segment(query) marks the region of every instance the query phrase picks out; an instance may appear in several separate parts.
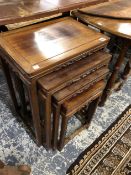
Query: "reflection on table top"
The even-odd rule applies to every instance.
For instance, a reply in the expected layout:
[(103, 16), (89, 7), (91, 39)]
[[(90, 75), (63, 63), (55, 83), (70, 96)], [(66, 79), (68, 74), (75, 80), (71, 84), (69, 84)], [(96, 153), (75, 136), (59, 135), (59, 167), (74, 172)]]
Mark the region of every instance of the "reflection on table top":
[(84, 25), (71, 18), (63, 18), (42, 23), (15, 30), (16, 31), (5, 32), (1, 34), (0, 41), (1, 48), (0, 53), (2, 54), (4, 50), (10, 55), (11, 60), (25, 73), (31, 76), (33, 76), (42, 71), (46, 71), (58, 65), (66, 62), (78, 55), (89, 50), (99, 46), (103, 46), (103, 44), (108, 44), (109, 38), (104, 35), (93, 30), (88, 28)]
[(110, 33), (124, 38), (131, 39), (131, 20), (125, 20), (115, 19), (99, 17), (88, 15), (81, 13), (77, 11), (72, 13), (76, 14), (74, 15), (76, 16), (84, 22), (92, 25), (100, 29)]
[(116, 0), (108, 2), (107, 2), (103, 4), (100, 4), (96, 5), (93, 7), (89, 9), (88, 8), (82, 9), (83, 12), (87, 14), (92, 15), (103, 17), (117, 18), (122, 19), (130, 19), (131, 21), (131, 0)]
[(52, 15), (58, 13), (65, 12), (76, 8), (85, 7), (89, 5), (91, 5), (107, 1), (107, 0), (66, 0), (25, 0), (0, 0), (0, 25), (4, 25), (12, 23), (20, 22), (33, 19), (40, 18)]

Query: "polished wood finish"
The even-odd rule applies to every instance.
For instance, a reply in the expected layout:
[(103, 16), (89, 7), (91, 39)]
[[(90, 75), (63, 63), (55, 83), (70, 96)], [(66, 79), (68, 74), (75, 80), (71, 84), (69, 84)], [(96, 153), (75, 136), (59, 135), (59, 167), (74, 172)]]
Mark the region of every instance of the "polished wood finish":
[[(76, 98), (74, 97), (82, 93), (92, 86), (94, 84), (103, 79), (106, 79), (107, 75), (108, 75), (109, 71), (107, 68), (109, 62), (108, 61), (107, 65), (97, 70), (94, 69), (94, 72), (84, 76), (83, 78), (79, 78), (79, 80), (78, 80), (70, 85), (70, 86), (64, 88), (56, 92), (53, 96), (53, 115), (53, 138), (53, 148), (56, 149), (57, 145), (58, 136), (58, 132), (59, 122), (60, 118), (61, 108), (64, 102), (69, 100), (69, 102), (71, 98)], [(78, 111), (78, 106), (76, 107), (75, 105), (74, 109), (71, 109), (70, 107), (70, 113), (68, 110), (68, 116), (71, 116)], [(79, 107), (81, 108), (80, 104), (79, 102)]]
[[(94, 26), (102, 31), (107, 32), (111, 34), (121, 38), (122, 40), (122, 46), (119, 55), (115, 64), (114, 69), (110, 78), (108, 81), (106, 88), (102, 97), (100, 105), (104, 105), (105, 102), (108, 96), (109, 96), (116, 85), (115, 84), (117, 76), (121, 67), (124, 62), (125, 56), (129, 47), (131, 46), (131, 21), (129, 20), (122, 20), (106, 18), (92, 16), (86, 15), (80, 12), (76, 11), (75, 11), (71, 13), (73, 14), (73, 16), (77, 17), (79, 20), (85, 24)], [(130, 69), (129, 63), (128, 65), (124, 72), (123, 73), (123, 77), (125, 73), (126, 75), (127, 78), (127, 72), (129, 75)], [(122, 85), (123, 85), (124, 81), (119, 84), (119, 90)]]
[[(37, 141), (38, 145), (40, 145), (43, 143), (42, 138), (42, 133), (41, 122), (39, 114), (38, 98), (37, 93), (37, 80), (41, 77), (56, 69), (58, 69), (64, 64), (70, 61), (75, 59), (75, 57), (83, 53), (87, 53), (95, 51), (103, 48), (108, 44), (109, 38), (104, 35), (97, 33), (93, 30), (88, 28), (84, 25), (78, 22), (73, 19), (68, 17), (68, 18), (57, 19), (43, 23), (38, 24), (0, 34), (0, 56), (4, 63), (3, 67), (9, 66), (15, 74), (19, 77), (26, 88), (28, 93), (31, 112), (34, 129), (35, 137)], [(46, 147), (49, 148), (51, 139), (51, 132), (49, 126), (51, 117), (47, 117), (47, 136)], [(48, 116), (50, 115), (50, 108), (46, 105), (46, 112)], [(8, 83), (11, 93), (13, 88), (12, 84)], [(50, 96), (46, 101), (47, 104), (50, 104)], [(7, 76), (8, 82), (9, 82), (11, 78)], [(20, 101), (23, 101), (22, 97)]]
[(35, 76), (36, 73), (46, 72), (48, 70), (62, 63), (67, 61), (79, 53), (79, 54), (92, 48), (92, 46), (96, 46), (103, 43), (100, 38), (103, 38), (105, 44), (109, 42), (109, 38), (88, 28), (85, 26), (70, 18), (63, 18), (48, 22), (39, 24), (21, 29), (4, 33), (1, 34), (0, 39), (0, 43), (1, 47), (0, 50), (2, 51), (6, 50), (6, 54), (7, 53), (12, 57), (12, 61), (19, 67), (24, 74), (28, 74), (28, 76)]
[(110, 19), (99, 17), (88, 15), (81, 13), (83, 11), (82, 9), (81, 12), (75, 11), (71, 13), (76, 17), (78, 17), (78, 19), (87, 24), (93, 25), (94, 26), (103, 31), (105, 31), (112, 34), (123, 38), (130, 39), (131, 39), (131, 20), (115, 19), (111, 19), (110, 17)]
[[(42, 78), (38, 80), (38, 86), (41, 92), (43, 100), (45, 105), (43, 105), (45, 113), (43, 118), (45, 119), (45, 124), (46, 130), (45, 132), (47, 136), (46, 137), (48, 137), (51, 132), (51, 96), (57, 91), (65, 87), (66, 87), (75, 82), (78, 82), (81, 78), (86, 76), (87, 75), (91, 72), (98, 69), (103, 66), (108, 64), (111, 58), (111, 55), (107, 53), (100, 51), (97, 52), (93, 54), (93, 53), (96, 49), (94, 50), (91, 50), (85, 54), (81, 55), (78, 55), (78, 57), (74, 58), (74, 61), (68, 62), (68, 63), (61, 66), (62, 67), (55, 71), (54, 71), (51, 73), (42, 77)], [(100, 47), (96, 48), (98, 49), (102, 49), (101, 45)], [(93, 55), (89, 56), (88, 55), (89, 53)], [(57, 111), (59, 112), (59, 108)], [(57, 115), (57, 113), (53, 115)], [(58, 122), (57, 119), (56, 122)], [(58, 117), (53, 117), (56, 118)], [(57, 136), (52, 136), (55, 137)]]
[(74, 0), (65, 0), (67, 1), (63, 0), (55, 0), (51, 1), (53, 0), (48, 0), (48, 2), (50, 2), (54, 4), (54, 5), (58, 7), (60, 13), (61, 12), (66, 12), (70, 11), (74, 9), (80, 8), (84, 8), (84, 7), (93, 5), (101, 3), (108, 1), (106, 0), (98, 0), (100, 1), (96, 0), (76, 0), (78, 1)]
[(99, 81), (99, 79), (103, 79), (108, 75), (109, 71), (107, 68), (108, 66), (108, 62), (107, 65), (102, 68), (97, 70), (93, 69), (94, 72), (88, 75), (82, 76), (85, 78), (79, 78), (79, 80), (78, 80), (70, 85), (70, 86), (64, 88), (59, 91), (57, 91), (53, 96), (54, 100), (54, 104), (56, 99), (57, 99), (57, 103), (61, 104), (64, 101), (72, 97), (72, 95), (77, 94), (78, 94), (83, 91), (85, 90), (83, 89), (87, 89), (93, 84), (97, 81)]
[(131, 20), (131, 1), (129, 0), (114, 0), (116, 1), (107, 2), (103, 4), (97, 5), (93, 7), (92, 7), (89, 9), (83, 9), (82, 12), (87, 13), (85, 14), (91, 15), (103, 17), (106, 17), (120, 19), (126, 19)]
[(3, 0), (0, 4), (0, 25), (4, 25), (8, 24), (13, 23), (30, 20), (47, 16), (52, 15), (58, 13), (58, 8), (54, 5), (46, 0), (29, 0), (31, 1), (23, 0), (17, 0), (19, 1), (11, 0)]
[(30, 1), (24, 0), (17, 0), (19, 1), (13, 0), (2, 0), (0, 3), (0, 25), (5, 25), (13, 23), (23, 22), (24, 21), (42, 18), (48, 16), (49, 16), (62, 12), (66, 12), (74, 9), (88, 6), (103, 2), (108, 1), (106, 0), (77, 0), (79, 1), (70, 0), (64, 1), (66, 0), (28, 0)]
[(76, 60), (68, 65), (64, 67), (64, 64), (62, 69), (55, 71), (49, 74), (44, 76), (40, 79), (39, 78), (38, 83), (40, 87), (45, 93), (48, 92), (48, 93), (51, 92), (53, 93), (62, 88), (66, 86), (72, 84), (70, 83), (77, 82), (82, 76), (84, 77), (87, 73), (87, 75), (95, 69), (97, 69), (105, 65), (109, 65), (108, 64), (111, 58), (111, 55), (107, 53), (102, 51), (99, 51), (95, 53), (89, 56), (88, 57), (88, 52), (85, 56), (85, 58), (79, 57), (81, 58), (80, 60)]

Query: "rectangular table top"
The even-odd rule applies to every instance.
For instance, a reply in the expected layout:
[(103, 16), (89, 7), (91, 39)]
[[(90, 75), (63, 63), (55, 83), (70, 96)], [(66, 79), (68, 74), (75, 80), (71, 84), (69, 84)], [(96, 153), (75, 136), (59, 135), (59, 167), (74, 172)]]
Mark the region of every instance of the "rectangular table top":
[(108, 1), (106, 0), (28, 0), (1, 0), (0, 3), (0, 25), (5, 25), (13, 23), (21, 22), (34, 19), (46, 17), (52, 15), (63, 12), (66, 12), (72, 10), (76, 8), (86, 7), (87, 6), (92, 5), (103, 2)]
[(34, 25), (12, 31), (6, 32), (0, 34), (0, 54), (3, 53), (8, 54), (11, 61), (19, 67), (25, 73), (31, 76), (35, 76), (36, 74), (50, 69), (66, 62), (70, 60), (74, 57), (84, 52), (88, 51), (97, 47), (101, 47), (107, 44), (109, 40), (108, 37), (85, 26), (85, 25), (78, 22), (70, 17), (65, 17), (67, 18), (62, 18)]
[(87, 8), (88, 9), (83, 9), (82, 11), (87, 14), (92, 15), (103, 17), (115, 18), (120, 19), (127, 19), (131, 20), (131, 0), (116, 0), (108, 2), (101, 4), (99, 4), (94, 6), (89, 9)]

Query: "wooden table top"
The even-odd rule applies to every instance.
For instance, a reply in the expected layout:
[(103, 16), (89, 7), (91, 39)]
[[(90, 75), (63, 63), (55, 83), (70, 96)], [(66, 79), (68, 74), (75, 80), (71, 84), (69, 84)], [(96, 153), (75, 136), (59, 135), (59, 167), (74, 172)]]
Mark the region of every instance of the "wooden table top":
[(70, 60), (74, 57), (78, 55), (95, 47), (102, 46), (108, 44), (109, 38), (102, 34), (86, 27), (86, 26), (69, 17), (65, 17), (67, 18), (62, 18), (38, 24), (24, 28), (18, 29), (14, 31), (5, 32), (0, 34), (0, 53), (4, 52), (8, 54), (13, 62), (25, 73), (31, 76), (35, 76), (36, 74), (47, 70)]
[(111, 18), (124, 19), (130, 19), (131, 21), (131, 0), (116, 0), (112, 1), (101, 4), (96, 5), (89, 9), (88, 8), (82, 9), (82, 13), (83, 12), (89, 15), (93, 15), (101, 17), (107, 17)]
[(84, 22), (88, 24), (90, 24), (102, 30), (107, 32), (118, 36), (121, 37), (129, 39), (131, 39), (131, 20), (114, 19), (99, 17), (88, 15), (78, 12), (79, 11), (74, 11), (73, 13), (80, 19)]
[(1, 0), (0, 3), (0, 25), (4, 25), (31, 20), (45, 17), (59, 13), (64, 12), (78, 8), (84, 7), (95, 4), (107, 1), (107, 0), (66, 0), (25, 0)]

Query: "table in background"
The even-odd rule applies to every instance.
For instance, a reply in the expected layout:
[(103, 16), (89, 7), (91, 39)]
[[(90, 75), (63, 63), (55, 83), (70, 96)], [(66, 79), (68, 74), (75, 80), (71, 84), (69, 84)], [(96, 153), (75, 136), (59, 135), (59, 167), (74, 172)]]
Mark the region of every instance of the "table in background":
[(129, 0), (112, 0), (112, 1), (104, 3), (105, 4), (100, 4), (92, 7), (89, 9), (83, 9), (82, 11), (87, 14), (90, 15), (102, 17), (114, 18), (119, 19), (130, 19), (131, 21), (131, 1)]
[(9, 24), (21, 22), (36, 19), (41, 18), (59, 13), (64, 13), (77, 8), (80, 8), (100, 3), (107, 1), (107, 0), (66, 0), (67, 1), (61, 0), (29, 0), (31, 1), (23, 0), (17, 0), (19, 1), (13, 0), (2, 0), (0, 3), (0, 26)]
[[(124, 61), (124, 59), (128, 49), (131, 45), (131, 20), (117, 19), (106, 18), (87, 15), (83, 12), (85, 12), (85, 8), (84, 10), (77, 11), (72, 13), (73, 15), (79, 19), (79, 20), (87, 25), (89, 24), (96, 27), (96, 28), (100, 29), (101, 32), (107, 32), (118, 37), (122, 39), (122, 47), (115, 65), (114, 69), (110, 78), (108, 81), (106, 88), (101, 101), (101, 105), (103, 105), (113, 89), (114, 89), (115, 84), (120, 68), (122, 65)], [(130, 72), (130, 59), (126, 64), (122, 77), (123, 81), (121, 82), (119, 82), (119, 87), (121, 87), (126, 79)], [(89, 10), (87, 9), (86, 9), (87, 12)]]

